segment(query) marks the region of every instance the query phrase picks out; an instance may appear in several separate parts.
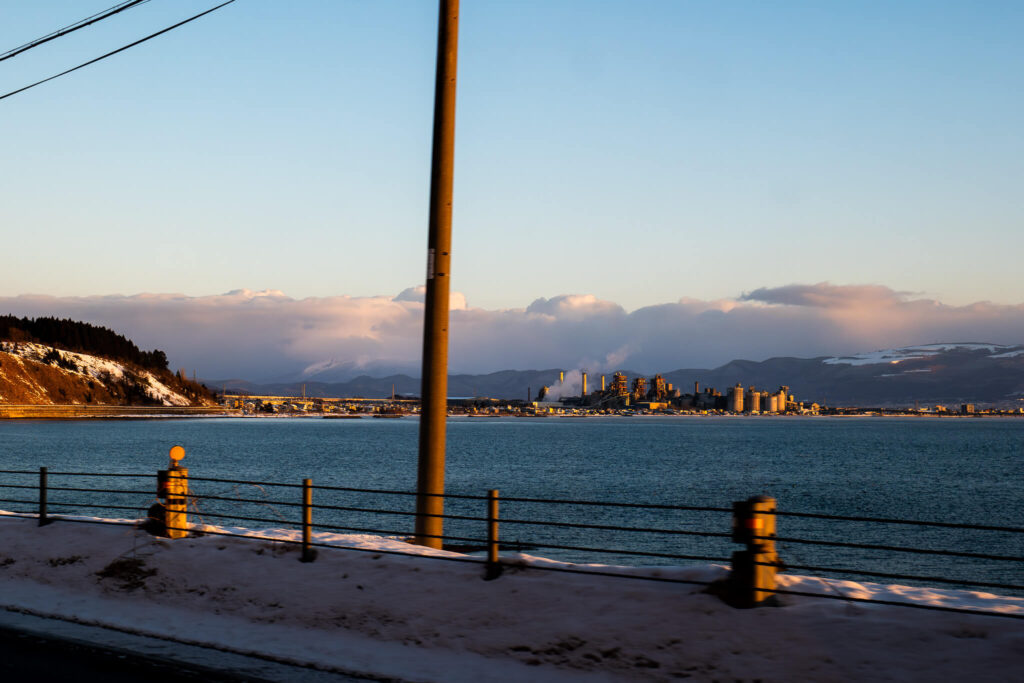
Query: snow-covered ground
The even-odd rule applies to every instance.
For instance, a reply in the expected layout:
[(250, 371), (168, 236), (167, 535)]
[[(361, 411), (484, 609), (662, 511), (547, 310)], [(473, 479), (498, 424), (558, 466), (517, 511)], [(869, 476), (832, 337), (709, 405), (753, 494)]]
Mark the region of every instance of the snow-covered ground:
[[(736, 611), (692, 585), (543, 571), (540, 566), (567, 567), (561, 563), (523, 555), (509, 556), (522, 562), (494, 581), (483, 581), (481, 564), (438, 560), (466, 556), (414, 547), (394, 538), (318, 533), (314, 541), (350, 548), (320, 548), (316, 562), (302, 563), (295, 544), (207, 535), (172, 541), (154, 538), (130, 526), (80, 524), (62, 521), (40, 528), (33, 519), (0, 512), (0, 607), (44, 615), (53, 615), (242, 652), (257, 652), (284, 660), (411, 681), (572, 681), (576, 680), (817, 681), (1018, 681), (1024, 668), (1024, 620), (969, 615), (783, 595), (780, 607)], [(780, 584), (793, 590), (988, 610), (1024, 615), (1024, 599), (975, 592), (906, 587), (782, 575)], [(575, 568), (651, 575), (705, 582), (726, 576), (725, 567), (632, 568), (582, 565)], [(199, 526), (207, 532), (222, 531), (293, 540), (298, 532)]]

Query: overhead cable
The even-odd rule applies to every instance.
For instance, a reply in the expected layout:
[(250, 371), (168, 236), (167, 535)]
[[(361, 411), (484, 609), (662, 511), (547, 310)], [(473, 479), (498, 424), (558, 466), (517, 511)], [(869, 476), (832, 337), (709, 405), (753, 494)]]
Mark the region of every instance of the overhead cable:
[(126, 0), (126, 1), (46, 35), (0, 54), (0, 62), (14, 57), (24, 52), (88, 26), (103, 20), (121, 12), (146, 3), (151, 0)]
[(10, 92), (0, 96), (0, 100), (4, 99), (78, 70), (124, 51), (193, 21), (236, 1), (228, 0), (223, 3), (189, 18), (127, 45), (65, 71)]

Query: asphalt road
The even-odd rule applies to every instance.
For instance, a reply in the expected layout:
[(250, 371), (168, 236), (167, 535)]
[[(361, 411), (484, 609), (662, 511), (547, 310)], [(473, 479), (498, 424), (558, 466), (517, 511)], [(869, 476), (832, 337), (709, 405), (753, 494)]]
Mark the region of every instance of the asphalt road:
[(133, 654), (127, 651), (0, 627), (0, 679), (8, 683), (32, 682), (75, 683), (125, 683), (143, 681), (155, 683), (171, 683), (204, 681), (217, 682), (234, 682), (267, 680), (229, 673), (195, 665)]
[(0, 610), (0, 680), (4, 683), (121, 683), (144, 681), (148, 683), (210, 682), (293, 683), (358, 683), (381, 678), (317, 670), (252, 656), (181, 643), (60, 620)]

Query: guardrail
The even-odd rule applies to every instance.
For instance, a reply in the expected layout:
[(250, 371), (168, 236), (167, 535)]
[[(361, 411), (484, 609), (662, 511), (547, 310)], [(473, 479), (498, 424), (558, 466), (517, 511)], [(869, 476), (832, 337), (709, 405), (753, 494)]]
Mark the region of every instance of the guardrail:
[[(501, 496), (496, 489), (482, 495), (442, 494), (451, 511), (441, 515), (451, 532), (438, 536), (445, 548), (465, 554), (441, 555), (345, 546), (313, 541), (312, 531), (386, 535), (409, 540), (411, 529), (379, 520), (414, 518), (414, 492), (371, 488), (313, 485), (311, 479), (291, 483), (208, 477), (179, 478), (186, 487), (187, 512), (205, 522), (202, 528), (190, 524), (169, 529), (300, 545), (303, 561), (314, 561), (318, 548), (422, 557), (426, 559), (482, 564), (486, 580), (497, 579), (510, 565), (543, 571), (584, 574), (703, 586), (735, 606), (749, 607), (772, 603), (775, 595), (789, 595), (1023, 619), (1024, 614), (999, 612), (849, 596), (833, 583), (832, 593), (820, 594), (777, 587), (775, 574), (787, 570), (918, 582), (923, 584), (1024, 592), (1024, 584), (954, 578), (942, 574), (883, 571), (890, 558), (912, 556), (1024, 565), (1024, 556), (777, 534), (775, 526), (779, 520), (820, 520), (829, 524), (894, 525), (935, 530), (1012, 535), (1024, 534), (1024, 528), (963, 523), (836, 515), (779, 510), (771, 498), (754, 498), (725, 507)], [(39, 471), (0, 469), (0, 493), (23, 491), (22, 497), (0, 497), (0, 503), (21, 506), (12, 511), (35, 516), (41, 526), (55, 521), (146, 526), (158, 489), (123, 487), (117, 481), (138, 480), (154, 483), (153, 473), (51, 472), (41, 467)], [(571, 566), (572, 561), (594, 556), (615, 556), (656, 563), (687, 561), (731, 564), (731, 574), (726, 582), (701, 581), (633, 572), (612, 566), (604, 568)], [(799, 547), (829, 548), (831, 552), (869, 551), (877, 558), (872, 568), (781, 561), (775, 547), (783, 546), (787, 558), (797, 557)], [(271, 525), (300, 531), (301, 540), (206, 529), (206, 519)], [(51, 508), (136, 513), (134, 521), (80, 519), (50, 512)], [(555, 552), (552, 559), (565, 559), (569, 565), (529, 564), (507, 552), (540, 549)], [(678, 540), (710, 542), (713, 547), (708, 553), (670, 552)], [(743, 551), (714, 553), (728, 542), (745, 544)], [(53, 485), (52, 479), (64, 484), (85, 481), (116, 482), (109, 485)], [(515, 529), (515, 541), (501, 540), (499, 530)], [(645, 525), (638, 520), (653, 514), (664, 523)], [(408, 501), (408, 507), (386, 507), (384, 500)], [(720, 531), (693, 526), (721, 521)], [(569, 521), (553, 519), (558, 512), (572, 511)], [(500, 507), (519, 513), (500, 518)], [(723, 516), (730, 515), (730, 527), (725, 527)], [(68, 494), (80, 494), (77, 500), (68, 500)], [(614, 521), (625, 514), (627, 523)], [(852, 531), (839, 529), (848, 539)]]

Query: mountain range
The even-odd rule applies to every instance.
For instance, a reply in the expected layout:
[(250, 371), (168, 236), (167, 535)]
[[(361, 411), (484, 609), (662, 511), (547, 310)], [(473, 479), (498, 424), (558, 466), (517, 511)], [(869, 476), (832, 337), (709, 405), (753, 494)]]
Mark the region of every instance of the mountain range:
[[(1024, 405), (1024, 345), (1011, 346), (987, 343), (962, 342), (930, 344), (874, 351), (847, 356), (806, 358), (776, 357), (761, 361), (735, 360), (713, 369), (679, 369), (660, 373), (684, 393), (692, 392), (695, 381), (723, 392), (738, 383), (770, 390), (785, 384), (799, 401), (814, 401), (825, 405), (892, 406), (975, 403), (1005, 407)], [(403, 372), (374, 377), (364, 374), (341, 382), (319, 381), (316, 371), (303, 380), (271, 384), (256, 384), (242, 380), (207, 380), (210, 388), (269, 395), (305, 395), (315, 397), (383, 397), (393, 394), (420, 395), (420, 379)], [(541, 386), (558, 386), (559, 369), (509, 370), (477, 375), (462, 374), (449, 376), (449, 397), (486, 397), (517, 400), (536, 395)], [(579, 392), (578, 373), (567, 377), (563, 395)], [(589, 390), (600, 387), (599, 373), (589, 373)], [(323, 370), (341, 370), (340, 364), (324, 363)], [(640, 373), (622, 369), (631, 379)]]

